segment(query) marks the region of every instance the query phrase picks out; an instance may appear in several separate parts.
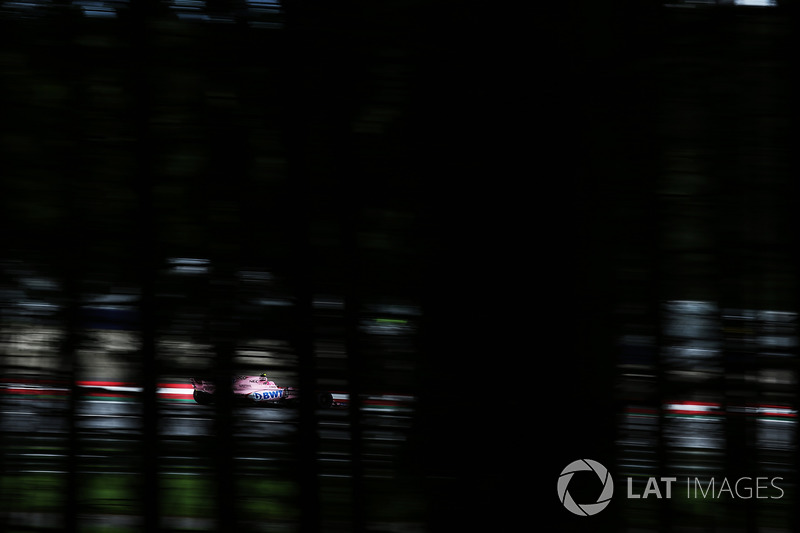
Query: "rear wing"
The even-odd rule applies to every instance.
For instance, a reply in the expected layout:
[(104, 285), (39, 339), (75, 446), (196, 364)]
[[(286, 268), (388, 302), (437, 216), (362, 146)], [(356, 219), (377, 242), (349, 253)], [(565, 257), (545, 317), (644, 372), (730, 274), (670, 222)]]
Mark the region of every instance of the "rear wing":
[(195, 377), (191, 377), (190, 380), (195, 390), (196, 390), (212, 394), (215, 390), (215, 387), (213, 381), (208, 380), (201, 378)]

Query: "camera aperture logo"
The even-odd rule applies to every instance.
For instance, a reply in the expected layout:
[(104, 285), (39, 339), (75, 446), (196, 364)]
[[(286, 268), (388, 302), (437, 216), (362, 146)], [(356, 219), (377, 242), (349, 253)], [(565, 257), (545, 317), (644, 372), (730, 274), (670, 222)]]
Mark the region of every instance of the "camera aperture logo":
[[(782, 499), (785, 493), (779, 482), (783, 481), (783, 477), (741, 477), (737, 479), (698, 478), (689, 476), (682, 480), (675, 477), (651, 477), (647, 478), (644, 490), (634, 488), (634, 478), (627, 477), (627, 499), (668, 498), (684, 494), (687, 499), (721, 499), (725, 498), (736, 499)], [(566, 466), (560, 474), (557, 485), (559, 500), (568, 511), (579, 516), (591, 516), (597, 514), (607, 507), (614, 493), (614, 483), (611, 475), (604, 465), (590, 459), (579, 459)], [(575, 473), (584, 471), (594, 472), (602, 484), (602, 490), (596, 502), (578, 503), (574, 500), (568, 489)], [(638, 478), (638, 484), (644, 483), (644, 478)], [(681, 490), (685, 485), (685, 493)], [(673, 490), (673, 483), (675, 488), (680, 490)]]
[[(613, 494), (614, 486), (613, 481), (607, 469), (601, 464), (596, 461), (589, 459), (580, 459), (569, 464), (560, 474), (557, 487), (560, 500), (567, 510), (577, 515), (584, 516), (590, 516), (598, 513), (604, 509), (609, 503)], [(596, 503), (580, 504), (575, 502), (567, 489), (570, 482), (576, 471), (595, 471), (603, 485), (602, 491)]]

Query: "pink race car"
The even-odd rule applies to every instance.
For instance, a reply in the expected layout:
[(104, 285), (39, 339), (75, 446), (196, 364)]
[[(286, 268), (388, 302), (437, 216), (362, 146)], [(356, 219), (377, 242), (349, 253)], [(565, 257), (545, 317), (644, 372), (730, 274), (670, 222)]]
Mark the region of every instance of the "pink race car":
[[(258, 404), (266, 404), (286, 406), (296, 405), (299, 401), (299, 391), (292, 387), (280, 387), (268, 379), (265, 373), (258, 376), (233, 376), (232, 389), (235, 399)], [(216, 388), (214, 382), (200, 378), (189, 378), (194, 388), (193, 397), (198, 404), (206, 405), (212, 403)], [(316, 392), (316, 405), (321, 408), (329, 408), (334, 404), (331, 392)]]

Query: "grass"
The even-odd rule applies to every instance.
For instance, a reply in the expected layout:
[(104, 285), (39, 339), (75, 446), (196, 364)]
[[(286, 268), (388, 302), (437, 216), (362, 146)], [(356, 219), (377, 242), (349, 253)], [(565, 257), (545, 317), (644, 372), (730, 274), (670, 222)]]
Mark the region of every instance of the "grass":
[[(141, 492), (139, 488), (141, 476), (134, 474), (93, 472), (79, 474), (79, 514), (96, 518), (95, 523), (88, 522), (81, 529), (92, 533), (108, 531), (123, 533), (133, 526), (104, 523), (104, 516), (116, 517), (133, 522), (142, 512)], [(279, 477), (279, 472), (237, 477), (237, 517), (244, 522), (283, 523), (295, 523), (299, 520), (298, 487), (293, 480)], [(0, 513), (10, 512), (57, 515), (62, 513), (67, 480), (65, 474), (51, 472), (4, 474), (0, 479)], [(171, 473), (162, 475), (159, 482), (161, 515), (166, 517), (213, 522), (215, 515), (216, 486), (211, 475), (183, 475)], [(366, 499), (367, 520), (390, 521), (394, 520), (403, 521), (419, 516), (420, 509), (407, 490), (400, 490), (389, 479), (370, 486)], [(349, 520), (352, 509), (349, 479), (341, 478), (336, 480), (323, 480), (321, 487), (321, 511), (324, 519), (340, 522)]]

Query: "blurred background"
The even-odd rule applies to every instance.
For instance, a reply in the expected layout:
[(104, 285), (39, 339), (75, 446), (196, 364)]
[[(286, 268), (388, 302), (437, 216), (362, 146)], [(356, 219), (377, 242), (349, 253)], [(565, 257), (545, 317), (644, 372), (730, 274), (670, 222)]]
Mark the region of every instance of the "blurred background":
[[(798, 6), (792, 0), (543, 2), (523, 14), (507, 5), (442, 0), (340, 1), (245, 0), (9, 1), (0, 2), (0, 218), (4, 232), (0, 256), (0, 516), (3, 531), (154, 531), (427, 532), (477, 529), (642, 532), (798, 532), (797, 390), (799, 281), (796, 72)], [(233, 376), (265, 373), (282, 386), (331, 390), (342, 405), (326, 411), (305, 400), (294, 410), (237, 406), (225, 394), (211, 407), (194, 403), (188, 378), (209, 375), (224, 389)], [(624, 499), (625, 479), (633, 478), (640, 493), (649, 476), (783, 477), (781, 500)], [(617, 493), (607, 509), (595, 517), (574, 517), (557, 501), (556, 482), (563, 467), (579, 458), (597, 459), (616, 477)]]
[[(796, 86), (797, 6), (791, 2), (686, 2), (619, 3), (611, 8), (601, 3), (585, 11), (570, 78), (582, 99), (579, 151), (584, 154), (579, 185), (589, 196), (577, 271), (575, 305), (570, 305), (573, 324), (563, 328), (572, 364), (555, 365), (553, 372), (565, 376), (564, 385), (548, 404), (559, 411), (552, 415), (559, 448), (551, 479), (576, 458), (592, 458), (607, 466), (617, 482), (614, 500), (599, 516), (585, 518), (568, 516), (559, 508), (555, 516), (570, 531), (782, 531), (798, 531), (797, 371), (798, 251), (797, 107), (793, 102)], [(781, 477), (786, 493), (781, 499), (685, 498), (685, 486), (670, 499), (626, 499), (627, 481), (631, 477), (634, 494), (642, 494), (649, 477), (737, 479), (744, 476)], [(584, 494), (589, 504), (600, 492)]]
[[(390, 531), (433, 531), (503, 519), (493, 502), (504, 506), (506, 456), (496, 453), (511, 427), (500, 421), (513, 406), (486, 348), (492, 327), (483, 319), (499, 311), (485, 306), (483, 293), (495, 291), (493, 276), (484, 270), (495, 236), (481, 220), (494, 211), (489, 165), (507, 132), (489, 126), (506, 121), (505, 104), (487, 95), (505, 67), (493, 57), (496, 33), (486, 30), (484, 6), (412, 1), (371, 2), (138, 0), (39, 2), (0, 2), (0, 215), (4, 234), (0, 254), (0, 472), (0, 528), (4, 531)], [(235, 405), (224, 393), (233, 376), (264, 373), (281, 386), (331, 391), (342, 405), (326, 411), (303, 399), (296, 410)], [(222, 388), (219, 401), (209, 407), (193, 402), (189, 378), (209, 376)]]

